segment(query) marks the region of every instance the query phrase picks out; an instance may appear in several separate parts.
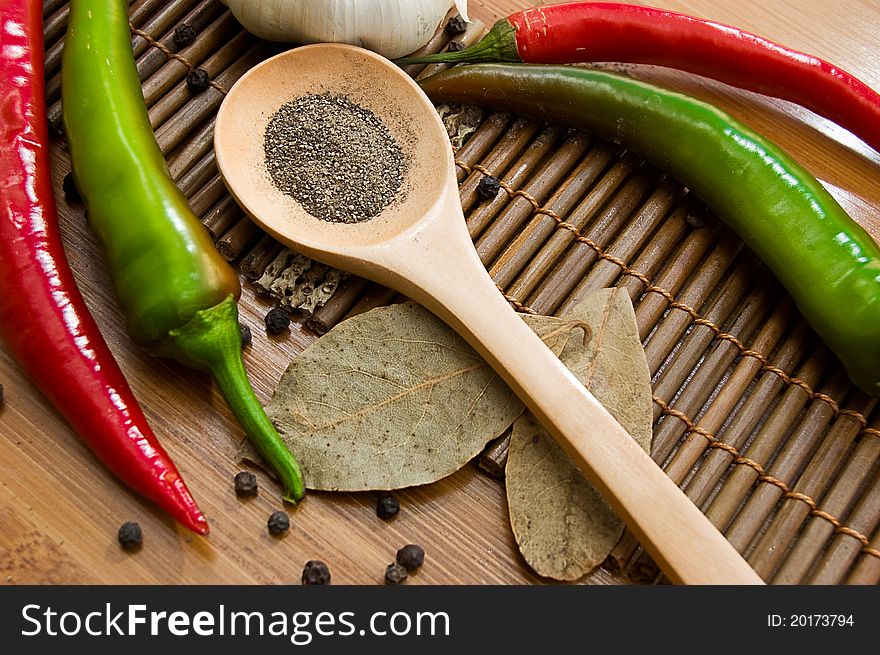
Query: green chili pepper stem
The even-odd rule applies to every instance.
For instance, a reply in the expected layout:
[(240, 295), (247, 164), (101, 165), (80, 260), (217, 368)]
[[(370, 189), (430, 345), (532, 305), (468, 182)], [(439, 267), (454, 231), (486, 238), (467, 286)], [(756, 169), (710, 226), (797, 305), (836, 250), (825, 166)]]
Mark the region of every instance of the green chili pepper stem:
[(170, 331), (168, 338), (157, 351), (157, 355), (172, 358), (194, 368), (210, 372), (219, 386), (230, 408), (254, 445), (280, 478), (284, 490), (282, 497), (286, 502), (297, 503), (304, 495), (303, 479), (296, 459), (283, 442), (262, 407), (252, 388), (243, 364), (237, 306), (232, 295), (214, 307), (196, 312), (193, 318), (181, 328)]
[(515, 29), (505, 18), (496, 23), (482, 39), (472, 46), (457, 52), (443, 52), (432, 55), (405, 57), (394, 60), (397, 65), (421, 64), (452, 62), (456, 63), (495, 62), (520, 62), (521, 58), (517, 50), (515, 38)]

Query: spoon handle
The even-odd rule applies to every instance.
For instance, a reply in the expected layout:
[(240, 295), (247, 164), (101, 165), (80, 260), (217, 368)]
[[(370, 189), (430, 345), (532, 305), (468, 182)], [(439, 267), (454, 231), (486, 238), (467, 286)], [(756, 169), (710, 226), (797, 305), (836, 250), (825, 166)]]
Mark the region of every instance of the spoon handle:
[(610, 414), (515, 313), (500, 294), (476, 254), (461, 220), (461, 229), (449, 229), (446, 221), (444, 229), (433, 234), (423, 233), (409, 245), (406, 293), (436, 314), (470, 342), (510, 386), (614, 508), (672, 582), (690, 584), (764, 584), (761, 579), (719, 531)]

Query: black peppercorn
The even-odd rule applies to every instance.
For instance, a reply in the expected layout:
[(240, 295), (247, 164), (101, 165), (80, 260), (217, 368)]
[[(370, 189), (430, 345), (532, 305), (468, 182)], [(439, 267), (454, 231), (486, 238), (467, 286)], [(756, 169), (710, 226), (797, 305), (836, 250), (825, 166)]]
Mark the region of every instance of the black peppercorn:
[(446, 29), (449, 33), (456, 34), (461, 34), (467, 31), (467, 23), (462, 16), (457, 14), (447, 21)]
[(265, 323), (267, 331), (271, 334), (276, 335), (281, 333), (289, 327), (290, 323), (290, 316), (287, 311), (279, 307), (275, 307), (268, 312), (265, 317)]
[(186, 75), (186, 84), (190, 92), (194, 94), (200, 93), (204, 91), (209, 87), (210, 79), (208, 72), (203, 69), (193, 69)]
[(235, 490), (237, 495), (240, 497), (247, 497), (256, 495), (258, 491), (258, 484), (256, 476), (252, 472), (246, 471), (237, 473), (234, 479)]
[(396, 562), (402, 566), (408, 571), (413, 571), (417, 569), (423, 564), (425, 555), (424, 549), (421, 546), (413, 544), (408, 544), (398, 550), (396, 556)]
[(239, 326), (241, 338), (242, 347), (248, 346), (252, 341), (252, 334), (251, 329), (246, 325), (240, 322)]
[(142, 543), (142, 531), (138, 523), (134, 522), (126, 522), (118, 529), (118, 540), (123, 549), (130, 551), (136, 550)]
[(458, 52), (464, 50), (466, 47), (464, 43), (460, 41), (450, 41), (447, 47), (447, 52)]
[(403, 566), (397, 563), (392, 563), (387, 566), (385, 573), (385, 584), (402, 584), (407, 578), (407, 571)]
[(82, 202), (81, 196), (75, 182), (72, 172), (69, 172), (63, 177), (62, 188), (65, 200), (71, 204), (78, 204)]
[(290, 528), (290, 522), (288, 514), (283, 511), (275, 511), (270, 516), (267, 523), (268, 528), (270, 533), (276, 536), (284, 534)]
[(329, 584), (331, 580), (331, 576), (329, 568), (323, 561), (317, 560), (310, 560), (304, 566), (302, 574), (302, 585), (325, 585)]
[(500, 181), (496, 177), (489, 175), (484, 175), (484, 176), (479, 183), (476, 190), (478, 196), (485, 200), (490, 200), (496, 197), (501, 188)]
[(377, 502), (376, 510), (378, 517), (387, 520), (392, 518), (398, 514), (400, 507), (398, 499), (393, 494), (388, 494), (380, 497)]
[(176, 45), (180, 47), (190, 46), (195, 41), (197, 34), (197, 30), (192, 25), (184, 23), (174, 29), (173, 40)]

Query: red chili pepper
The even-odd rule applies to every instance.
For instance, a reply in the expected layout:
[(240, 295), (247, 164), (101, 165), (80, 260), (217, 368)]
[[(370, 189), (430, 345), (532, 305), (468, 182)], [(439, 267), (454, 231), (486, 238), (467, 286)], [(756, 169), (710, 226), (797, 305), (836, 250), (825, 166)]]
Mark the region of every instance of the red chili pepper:
[(156, 503), (187, 528), (206, 535), (209, 527), (174, 465), (153, 434), (120, 369), (85, 305), (64, 255), (51, 183), (44, 87), (42, 20), (42, 3), (38, 0), (0, 0), (0, 138), (0, 335), (11, 354), (107, 467), (135, 490)]
[(446, 62), (478, 62), (507, 61), (535, 63), (623, 62), (665, 66), (697, 74), (745, 89), (797, 103), (845, 127), (880, 152), (880, 95), (860, 80), (823, 59), (791, 49), (749, 32), (724, 24), (662, 9), (625, 4), (595, 2), (572, 2), (530, 8), (498, 21), (481, 41), (464, 50), (397, 60), (400, 64)]

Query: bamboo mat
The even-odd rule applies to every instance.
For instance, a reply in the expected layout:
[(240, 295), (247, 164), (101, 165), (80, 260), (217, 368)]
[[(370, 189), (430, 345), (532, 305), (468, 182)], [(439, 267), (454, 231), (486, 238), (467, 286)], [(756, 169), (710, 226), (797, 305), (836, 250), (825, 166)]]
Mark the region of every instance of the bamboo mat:
[[(593, 289), (618, 285), (631, 295), (653, 379), (655, 434), (652, 456), (722, 530), (764, 579), (773, 583), (877, 583), (880, 579), (880, 415), (874, 401), (852, 388), (839, 364), (804, 323), (786, 294), (762, 265), (687, 189), (632, 154), (585, 134), (501, 113), (486, 113), (456, 155), (462, 203), (478, 253), (509, 301), (520, 311), (554, 314), (565, 310)], [(394, 300), (392, 291), (293, 256), (252, 224), (232, 201), (218, 175), (212, 147), (214, 118), (226, 90), (247, 70), (279, 48), (247, 35), (218, 0), (136, 0), (130, 7), (134, 49), (153, 126), (174, 177), (227, 259), (237, 265), (247, 283), (283, 281), (278, 292), (306, 324), (320, 334), (346, 317)], [(60, 125), (60, 60), (68, 7), (63, 0), (44, 1), (47, 82), (50, 120)], [(604, 566), (642, 582), (658, 581), (660, 573), (627, 533)], [(503, 437), (488, 448), (481, 461), (486, 471), (502, 471), (506, 445)], [(208, 70), (212, 83), (204, 92), (191, 93), (184, 79), (193, 67)], [(476, 188), (485, 175), (497, 176), (503, 189), (493, 199), (482, 199)], [(184, 23), (197, 29), (198, 39), (183, 46), (174, 31)], [(445, 49), (452, 35), (440, 30), (425, 50)], [(475, 41), (483, 28), (478, 22), (455, 40)], [(438, 69), (414, 68), (409, 73), (422, 76)]]

